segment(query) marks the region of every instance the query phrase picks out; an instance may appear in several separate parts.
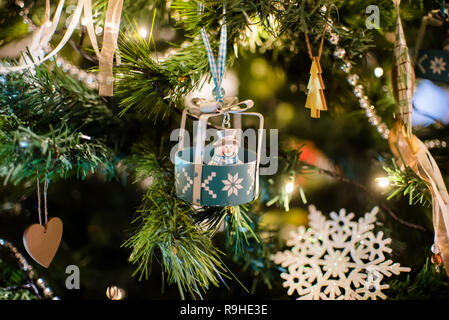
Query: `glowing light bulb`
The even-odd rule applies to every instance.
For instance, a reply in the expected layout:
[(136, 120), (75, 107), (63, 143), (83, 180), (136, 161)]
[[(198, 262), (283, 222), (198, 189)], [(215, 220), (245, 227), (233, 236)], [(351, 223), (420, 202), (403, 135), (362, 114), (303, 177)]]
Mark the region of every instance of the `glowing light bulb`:
[(382, 76), (384, 72), (384, 71), (381, 67), (377, 67), (376, 69), (375, 67), (374, 74), (377, 78), (383, 77)]
[(140, 37), (145, 38), (147, 36), (148, 32), (145, 28), (141, 28), (140, 27), (139, 32)]
[(390, 182), (388, 178), (386, 177), (376, 178), (377, 183), (380, 188), (385, 188), (389, 186)]
[(292, 193), (294, 189), (294, 184), (292, 180), (291, 182), (287, 183), (285, 188), (287, 193)]

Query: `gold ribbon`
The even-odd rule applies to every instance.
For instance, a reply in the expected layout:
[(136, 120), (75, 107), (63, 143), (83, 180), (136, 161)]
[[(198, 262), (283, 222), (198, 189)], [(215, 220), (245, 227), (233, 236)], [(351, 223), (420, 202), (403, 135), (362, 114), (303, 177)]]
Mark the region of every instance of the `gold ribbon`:
[(103, 96), (113, 96), (113, 63), (114, 53), (117, 47), (117, 42), (121, 13), (123, 4), (123, 0), (110, 0), (108, 3), (104, 30), (103, 43), (99, 61), (99, 94)]
[(442, 175), (436, 162), (422, 141), (412, 134), (411, 138), (408, 137), (407, 131), (403, 122), (399, 120), (395, 122), (394, 127), (390, 130), (389, 141), (390, 148), (402, 167), (406, 166), (410, 168), (427, 184), (432, 197), (433, 211), (433, 221), (435, 236), (435, 243), (439, 250), (447, 274), (449, 275), (449, 197)]

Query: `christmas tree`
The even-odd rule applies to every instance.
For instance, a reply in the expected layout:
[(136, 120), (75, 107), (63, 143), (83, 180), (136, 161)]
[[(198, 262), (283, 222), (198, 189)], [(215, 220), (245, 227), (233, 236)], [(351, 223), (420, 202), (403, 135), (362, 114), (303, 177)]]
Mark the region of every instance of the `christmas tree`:
[[(373, 6), (356, 0), (237, 1), (81, 0), (55, 1), (1, 0), (0, 5), (0, 173), (0, 299), (269, 299), (448, 299), (447, 253), (447, 200), (449, 113), (447, 66), (447, 8), (438, 1), (379, 1)], [(255, 145), (237, 143), (239, 129), (253, 129)], [(415, 83), (411, 68), (397, 67), (397, 39), (402, 40), (400, 53), (417, 74)], [(223, 140), (213, 141), (206, 128), (221, 131)], [(310, 65), (310, 48), (322, 48)], [(225, 140), (224, 129), (230, 129), (233, 137)], [(56, 217), (62, 220), (63, 227), (53, 225)], [(210, 152), (215, 165), (205, 161)], [(351, 289), (342, 287), (345, 281), (351, 281)], [(42, 240), (35, 250), (36, 237)]]

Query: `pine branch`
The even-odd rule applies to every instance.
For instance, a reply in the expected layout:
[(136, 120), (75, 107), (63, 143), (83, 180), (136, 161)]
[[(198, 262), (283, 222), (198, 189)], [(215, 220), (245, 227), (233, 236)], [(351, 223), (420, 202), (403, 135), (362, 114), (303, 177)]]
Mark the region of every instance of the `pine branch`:
[(148, 41), (139, 37), (135, 26), (121, 35), (119, 45), (122, 58), (122, 63), (116, 70), (119, 75), (117, 95), (121, 100), (122, 114), (131, 109), (144, 112), (148, 116), (160, 117), (164, 118), (176, 107), (182, 109), (180, 105), (184, 96), (201, 85), (200, 80), (202, 76), (208, 72), (209, 68), (205, 50), (199, 41), (184, 44), (181, 50), (179, 46), (177, 52), (163, 59), (159, 58), (152, 48), (151, 37)]
[(132, 249), (129, 261), (137, 266), (135, 274), (139, 274), (139, 280), (148, 278), (155, 255), (161, 258), (161, 263), (167, 276), (168, 284), (175, 283), (178, 287), (181, 298), (185, 298), (184, 292), (188, 292), (193, 298), (201, 297), (201, 293), (207, 289), (210, 283), (218, 287), (219, 281), (226, 270), (219, 256), (220, 252), (212, 245), (210, 232), (201, 228), (190, 217), (195, 213), (190, 206), (177, 198), (174, 192), (173, 171), (167, 170), (154, 153), (149, 153), (147, 148), (144, 156), (138, 161), (136, 171), (141, 173), (140, 178), (144, 177), (145, 171), (152, 180), (138, 212), (139, 216), (132, 223), (141, 223), (135, 234), (122, 245)]
[[(300, 146), (298, 149), (286, 151), (280, 150), (278, 160), (278, 170), (276, 175), (272, 176), (262, 177), (270, 199), (266, 201), (266, 206), (271, 206), (275, 204), (286, 211), (289, 211), (289, 205), (291, 198), (291, 194), (285, 190), (285, 186), (287, 182), (294, 181), (294, 177), (298, 174), (305, 174), (311, 169), (306, 165), (299, 161), (303, 146)], [(303, 202), (307, 203), (302, 187), (299, 188)]]
[(16, 183), (24, 179), (34, 177), (37, 173), (48, 178), (64, 178), (75, 173), (80, 179), (101, 168), (110, 177), (115, 176), (115, 166), (117, 161), (111, 147), (117, 147), (117, 140), (107, 145), (109, 133), (107, 127), (117, 129), (121, 126), (117, 118), (100, 97), (81, 83), (65, 75), (57, 67), (52, 71), (46, 70), (47, 65), (35, 67), (34, 75), (29, 71), (19, 74), (9, 74), (1, 84), (0, 97), (0, 176), (5, 177), (5, 184), (9, 181)]
[(115, 175), (115, 163), (112, 152), (100, 143), (93, 143), (88, 141), (82, 133), (71, 133), (65, 127), (60, 130), (50, 130), (48, 133), (39, 135), (33, 132), (30, 128), (17, 124), (16, 130), (8, 132), (3, 132), (4, 126), (0, 127), (0, 149), (0, 176), (4, 178), (4, 185), (10, 181), (16, 184), (25, 179), (35, 178), (38, 175), (49, 179), (60, 178), (66, 178), (72, 174), (76, 174), (77, 178), (83, 178), (89, 173), (93, 173), (97, 170), (102, 168), (107, 175)]
[(449, 298), (449, 280), (444, 270), (436, 271), (434, 266), (430, 264), (428, 258), (420, 272), (413, 276), (408, 274), (405, 280), (401, 280), (397, 279), (393, 280), (389, 283), (389, 288), (386, 292), (388, 299), (395, 300), (445, 300)]
[(430, 192), (428, 187), (426, 183), (420, 178), (408, 167), (405, 168), (405, 170), (400, 170), (395, 160), (393, 158), (392, 161), (393, 167), (389, 167), (385, 166), (382, 168), (387, 172), (388, 176), (392, 190), (390, 194), (387, 198), (388, 200), (401, 195), (409, 197), (409, 205), (420, 204), (430, 206), (432, 202)]
[[(226, 22), (228, 26), (228, 48), (233, 48), (234, 45), (244, 47), (252, 46), (251, 44), (254, 30), (271, 35), (257, 38), (257, 45), (275, 52), (275, 56), (279, 54), (290, 56), (306, 51), (303, 41), (306, 31), (314, 43), (318, 43), (326, 22), (325, 13), (320, 9), (324, 6), (328, 9), (335, 9), (335, 1), (329, 0), (312, 1), (308, 0), (292, 1), (283, 0), (271, 1), (266, 0), (262, 1), (251, 0), (249, 1), (229, 0), (225, 2), (227, 9)], [(197, 1), (191, 1), (175, 0), (170, 7), (176, 11), (180, 27), (188, 31), (192, 37), (197, 36), (203, 27), (213, 34), (217, 34), (219, 27), (218, 21), (222, 20), (222, 1), (211, 0), (203, 1), (205, 5), (205, 13), (200, 17), (197, 12)], [(367, 50), (370, 46), (371, 39), (359, 30), (350, 31), (336, 23), (333, 27), (339, 34), (340, 39), (350, 56), (357, 56)]]

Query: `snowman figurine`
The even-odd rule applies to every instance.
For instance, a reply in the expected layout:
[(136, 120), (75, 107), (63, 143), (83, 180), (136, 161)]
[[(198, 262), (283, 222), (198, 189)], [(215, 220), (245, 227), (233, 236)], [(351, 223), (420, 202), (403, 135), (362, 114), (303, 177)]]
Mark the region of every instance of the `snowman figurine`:
[(240, 140), (239, 142), (236, 136), (236, 130), (232, 129), (226, 129), (217, 131), (217, 135), (219, 139), (213, 145), (214, 149), (214, 153), (212, 158), (208, 164), (211, 165), (220, 165), (239, 164), (243, 162), (238, 158), (238, 153), (240, 145)]

